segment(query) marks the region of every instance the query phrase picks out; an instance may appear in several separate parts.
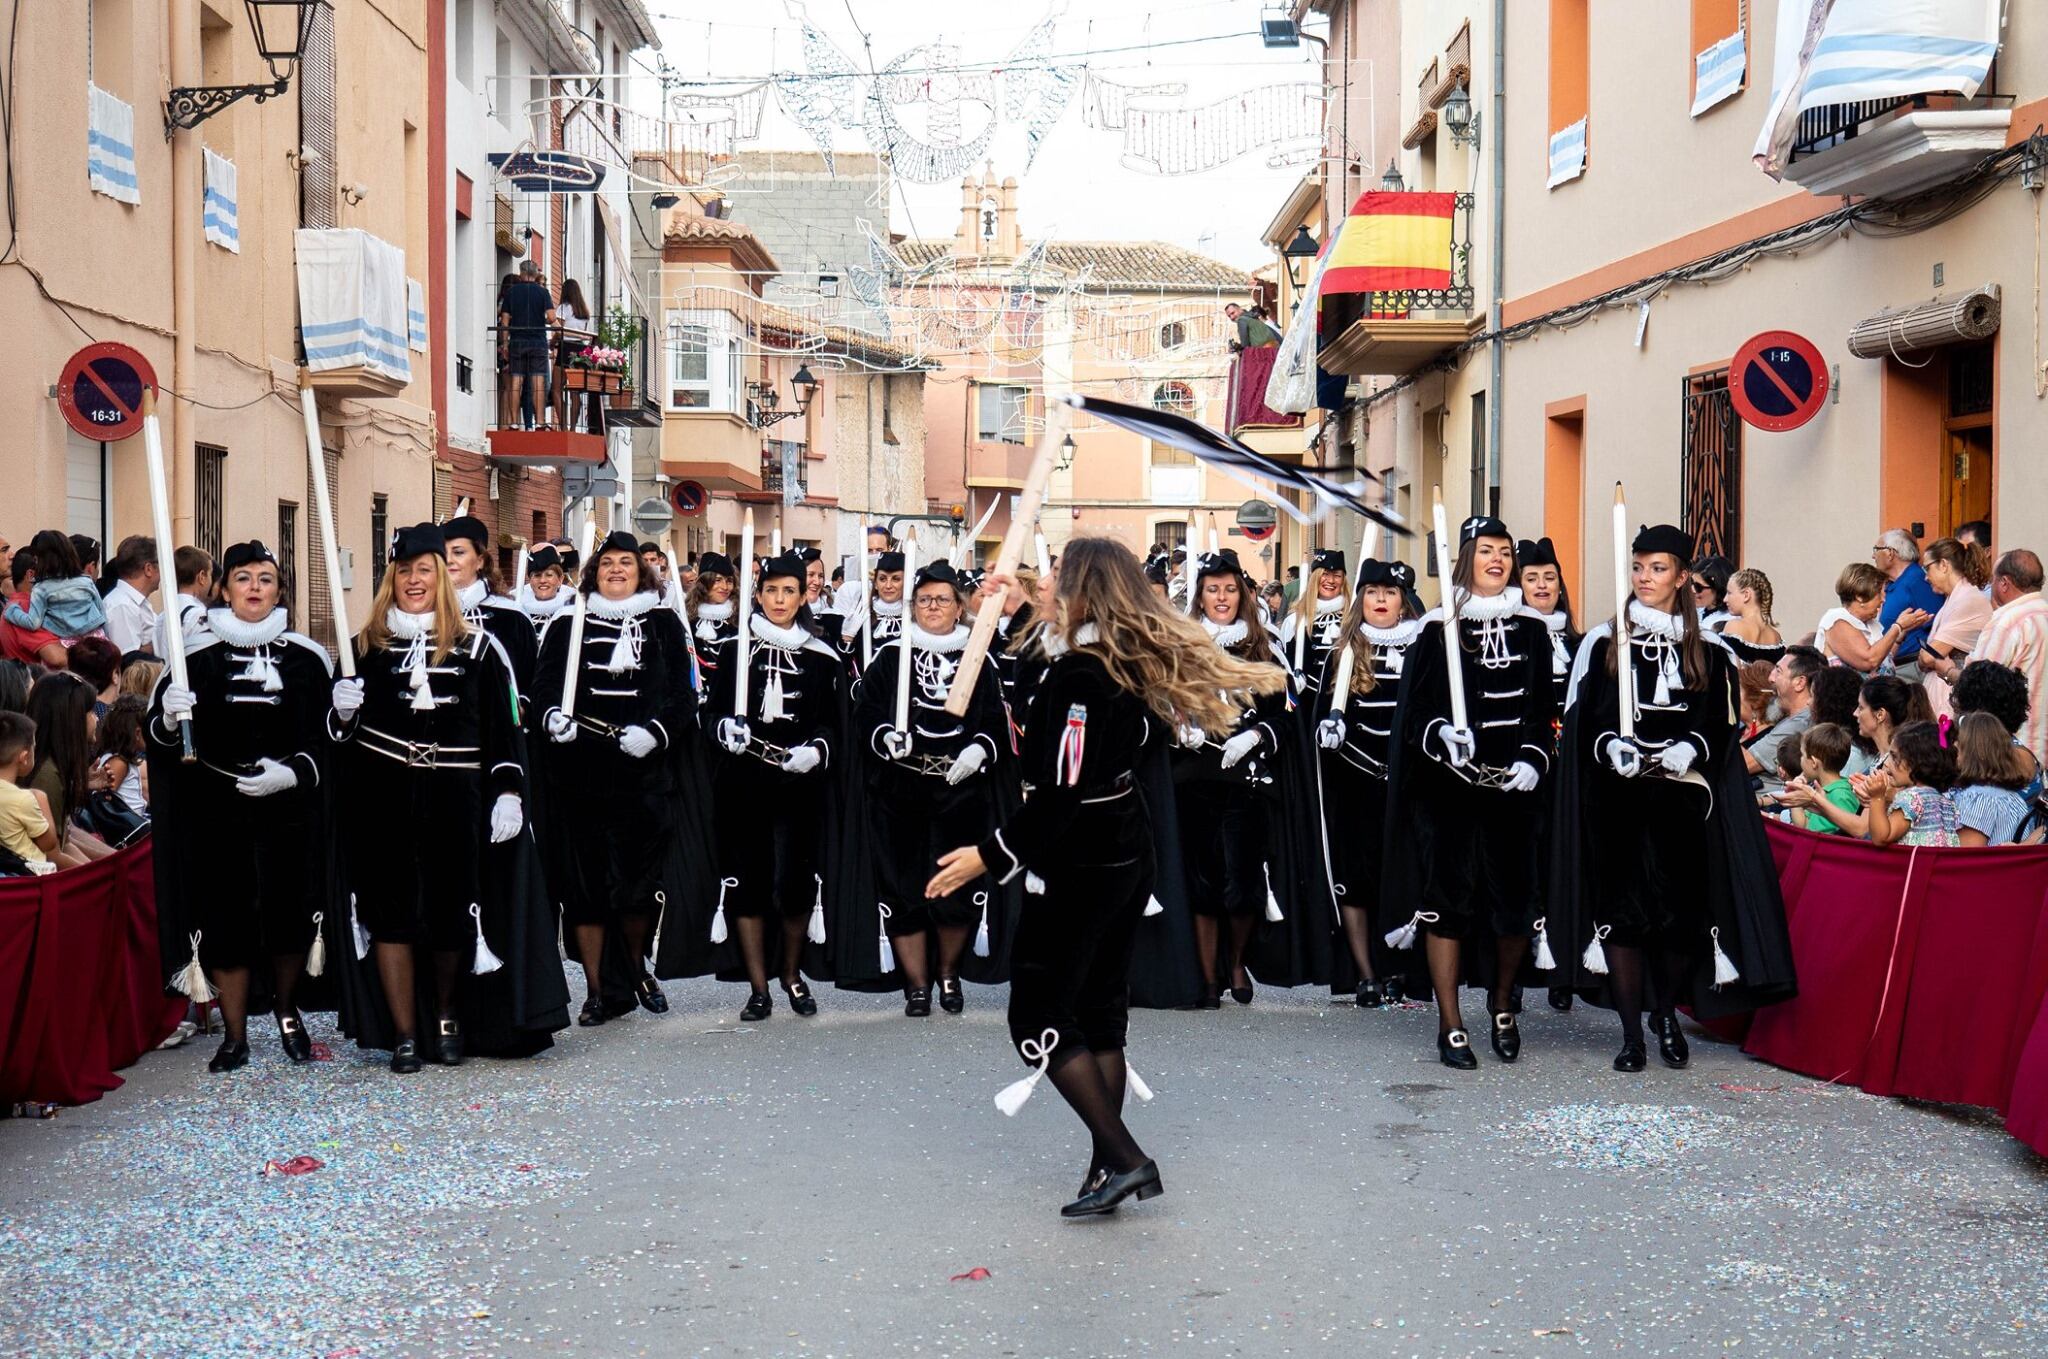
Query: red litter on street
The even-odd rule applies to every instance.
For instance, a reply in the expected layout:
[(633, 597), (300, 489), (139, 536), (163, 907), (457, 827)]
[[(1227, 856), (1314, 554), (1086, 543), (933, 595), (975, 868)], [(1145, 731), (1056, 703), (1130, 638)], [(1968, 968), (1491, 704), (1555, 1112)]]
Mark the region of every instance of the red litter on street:
[(319, 1158), (308, 1155), (298, 1155), (282, 1161), (272, 1160), (266, 1162), (262, 1172), (263, 1177), (270, 1177), (274, 1175), (295, 1176), (307, 1174), (323, 1168), (324, 1164)]

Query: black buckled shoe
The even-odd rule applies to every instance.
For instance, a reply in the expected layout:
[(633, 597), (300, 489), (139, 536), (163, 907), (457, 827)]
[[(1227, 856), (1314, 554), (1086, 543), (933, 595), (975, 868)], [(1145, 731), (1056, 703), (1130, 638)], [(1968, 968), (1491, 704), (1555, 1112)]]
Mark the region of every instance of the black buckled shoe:
[(1472, 1051), (1467, 1031), (1461, 1028), (1438, 1034), (1439, 1059), (1444, 1066), (1459, 1070), (1474, 1070), (1479, 1065), (1476, 1056)]
[(773, 1007), (771, 994), (765, 990), (750, 992), (750, 997), (739, 1017), (744, 1023), (764, 1020), (772, 1014)]
[(390, 1061), (390, 1070), (397, 1074), (414, 1074), (422, 1070), (422, 1064), (416, 1040), (409, 1037), (398, 1041), (394, 1047)]
[(217, 1074), (225, 1074), (245, 1067), (249, 1060), (249, 1048), (246, 1040), (238, 1042), (225, 1039), (208, 1064), (208, 1071)]
[(582, 1006), (577, 1019), (578, 1026), (594, 1028), (603, 1025), (612, 1017), (611, 1012), (600, 995), (590, 995)]
[(1559, 1012), (1569, 1012), (1573, 1008), (1574, 998), (1573, 992), (1568, 987), (1550, 987), (1548, 991), (1548, 1002), (1551, 1008)]
[(452, 1019), (442, 1019), (438, 1021), (435, 1048), (435, 1061), (448, 1066), (460, 1066), (464, 1059), (464, 1042), (459, 1022)]
[(1657, 1033), (1661, 1060), (1668, 1068), (1683, 1069), (1689, 1064), (1689, 1046), (1676, 1013), (1668, 1012), (1654, 1018), (1653, 1023)]
[(1517, 1018), (1511, 1011), (1494, 1014), (1491, 1038), (1491, 1045), (1497, 1056), (1504, 1063), (1513, 1063), (1518, 1059), (1521, 1048), (1521, 1040)]
[(964, 1010), (964, 990), (958, 977), (941, 977), (938, 984), (939, 1004), (945, 1013), (953, 1015), (961, 1014)]
[(806, 981), (800, 978), (792, 983), (784, 983), (784, 989), (793, 1013), (801, 1017), (814, 1017), (818, 1012), (818, 1005)]
[(288, 1060), (295, 1065), (310, 1062), (312, 1054), (311, 1041), (300, 1015), (294, 1014), (276, 1017), (281, 1047)]
[(1627, 1043), (1613, 1061), (1613, 1069), (1618, 1072), (1627, 1073), (1638, 1073), (1644, 1071), (1646, 1064), (1646, 1055), (1644, 1046), (1639, 1040)]
[(1074, 1218), (1111, 1213), (1126, 1198), (1134, 1196), (1141, 1201), (1163, 1193), (1163, 1185), (1155, 1162), (1148, 1160), (1131, 1171), (1114, 1173), (1102, 1168), (1097, 1171), (1082, 1194), (1060, 1210), (1063, 1217)]
[(921, 1018), (931, 1016), (931, 994), (929, 988), (907, 988), (905, 992), (905, 1003), (904, 1012), (907, 1017)]
[(1355, 995), (1355, 1003), (1359, 1009), (1371, 1009), (1380, 1008), (1385, 1002), (1385, 993), (1380, 981), (1367, 977), (1358, 983)]
[(639, 1006), (653, 1014), (666, 1014), (669, 1009), (669, 1003), (657, 980), (652, 975), (643, 978), (636, 991)]

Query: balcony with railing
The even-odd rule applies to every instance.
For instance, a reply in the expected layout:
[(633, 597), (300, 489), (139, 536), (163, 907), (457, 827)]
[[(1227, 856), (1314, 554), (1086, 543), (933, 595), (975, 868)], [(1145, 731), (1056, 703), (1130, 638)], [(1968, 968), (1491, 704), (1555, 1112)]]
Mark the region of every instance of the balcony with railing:
[[(607, 431), (614, 426), (654, 426), (662, 418), (649, 387), (655, 349), (644, 318), (614, 307), (584, 345), (551, 336), (547, 377), (521, 381), (499, 371), (487, 437), (492, 458), (515, 465), (597, 465), (607, 461)], [(545, 397), (535, 402), (536, 389)]]
[(1383, 191), (1363, 194), (1341, 227), (1322, 292), (1320, 367), (1333, 374), (1406, 376), (1440, 359), (1475, 334), (1480, 324), (1471, 277), (1473, 194)]
[(2012, 116), (2011, 96), (1983, 94), (1967, 100), (1956, 95), (1932, 93), (1809, 107), (1800, 113), (1785, 177), (1818, 196), (1909, 194), (1951, 180), (2006, 145)]

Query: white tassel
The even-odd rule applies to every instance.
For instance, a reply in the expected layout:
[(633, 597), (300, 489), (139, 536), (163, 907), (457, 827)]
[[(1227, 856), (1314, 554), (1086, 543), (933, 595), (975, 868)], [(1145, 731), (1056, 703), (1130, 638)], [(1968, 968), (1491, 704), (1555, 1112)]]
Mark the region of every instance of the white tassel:
[(814, 875), (817, 886), (813, 909), (810, 915), (806, 935), (810, 943), (823, 945), (826, 941), (827, 935), (822, 900), (822, 876)]
[(1036, 1063), (1036, 1069), (1030, 1075), (1007, 1086), (995, 1096), (996, 1108), (1006, 1116), (1014, 1117), (1027, 1101), (1048, 1069), (1050, 1055), (1061, 1039), (1057, 1029), (1048, 1028), (1036, 1039), (1025, 1038), (1019, 1045), (1020, 1054), (1028, 1061)]
[(973, 954), (978, 957), (989, 957), (991, 952), (991, 945), (989, 923), (989, 892), (983, 891), (975, 894), (975, 901), (981, 908), (981, 915), (973, 945)]
[(878, 953), (880, 970), (884, 975), (897, 969), (894, 951), (885, 925), (894, 912), (885, 904), (878, 902)]
[(1025, 881), (1025, 887), (1028, 894), (1035, 895), (1044, 895), (1046, 891), (1046, 885), (1044, 879), (1035, 873), (1027, 871)]
[(1154, 1093), (1148, 1085), (1129, 1064), (1126, 1059), (1125, 1071), (1129, 1092), (1142, 1102), (1151, 1102), (1154, 1098)]
[(726, 892), (730, 887), (740, 885), (737, 878), (721, 878), (718, 900), (711, 925), (709, 938), (711, 943), (716, 944), (724, 943), (728, 937), (728, 931), (725, 907)]
[(480, 904), (472, 903), (469, 912), (475, 924), (476, 938), (472, 975), (483, 975), (499, 970), (504, 963), (489, 947), (481, 923)]
[(1385, 654), (1388, 672), (1395, 675), (1402, 674), (1405, 651), (1398, 649), (1389, 649)]
[(623, 620), (611, 654), (604, 667), (607, 672), (615, 675), (638, 668), (640, 652), (640, 625), (637, 619), (629, 618)]
[(1714, 979), (1713, 984), (1716, 988), (1739, 980), (1740, 976), (1738, 969), (1720, 946), (1718, 928), (1712, 928), (1710, 932), (1712, 943), (1714, 970)]
[(173, 978), (172, 987), (185, 995), (194, 1003), (203, 1005), (212, 1002), (215, 997), (199, 959), (199, 948), (204, 933), (196, 931), (190, 934), (191, 956), (189, 961)]
[(1611, 932), (1612, 926), (1597, 927), (1592, 938), (1582, 956), (1582, 964), (1587, 972), (1597, 975), (1608, 975), (1609, 969), (1603, 944), (1604, 938)]
[(326, 949), (323, 930), (324, 913), (316, 911), (312, 917), (315, 933), (305, 962), (304, 971), (307, 976), (318, 977), (324, 975), (326, 958)]
[(1266, 887), (1265, 910), (1265, 920), (1270, 923), (1278, 923), (1283, 921), (1285, 917), (1272, 887), (1270, 875), (1270, 866), (1265, 864), (1264, 869)]
[(1534, 950), (1534, 967), (1540, 971), (1551, 971), (1556, 969), (1557, 965), (1550, 943), (1547, 928), (1547, 916), (1536, 921), (1536, 940)]
[(654, 972), (659, 954), (662, 927), (665, 922), (666, 908), (666, 896), (664, 891), (658, 889), (654, 894), (657, 905), (657, 914), (648, 953), (644, 960), (646, 971), (651, 976)]
[(283, 685), (277, 662), (269, 655), (267, 646), (258, 656), (252, 668), (261, 678), (261, 687), (266, 692), (274, 693), (282, 690)]
[(1165, 909), (1163, 905), (1155, 895), (1148, 895), (1148, 901), (1143, 912), (1143, 917), (1151, 917), (1163, 914)]
[(368, 931), (361, 923), (358, 916), (356, 906), (357, 899), (355, 893), (350, 894), (350, 915), (351, 931), (356, 961), (360, 962), (367, 958), (370, 949), (371, 939)]
[(1441, 919), (1438, 913), (1417, 911), (1410, 921), (1385, 935), (1385, 941), (1392, 948), (1403, 950), (1413, 948), (1419, 927), (1423, 923), (1436, 923)]

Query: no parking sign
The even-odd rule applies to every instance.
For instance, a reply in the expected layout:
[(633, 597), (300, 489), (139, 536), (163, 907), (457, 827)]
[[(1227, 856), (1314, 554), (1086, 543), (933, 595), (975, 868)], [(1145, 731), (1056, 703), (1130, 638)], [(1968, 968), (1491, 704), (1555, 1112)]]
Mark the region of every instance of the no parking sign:
[(1729, 392), (1735, 411), (1747, 423), (1764, 431), (1780, 432), (1795, 429), (1811, 420), (1825, 401), (1829, 388), (1828, 369), (1818, 349), (1801, 335), (1787, 331), (1767, 331), (1752, 338), (1739, 349), (1730, 365)]

